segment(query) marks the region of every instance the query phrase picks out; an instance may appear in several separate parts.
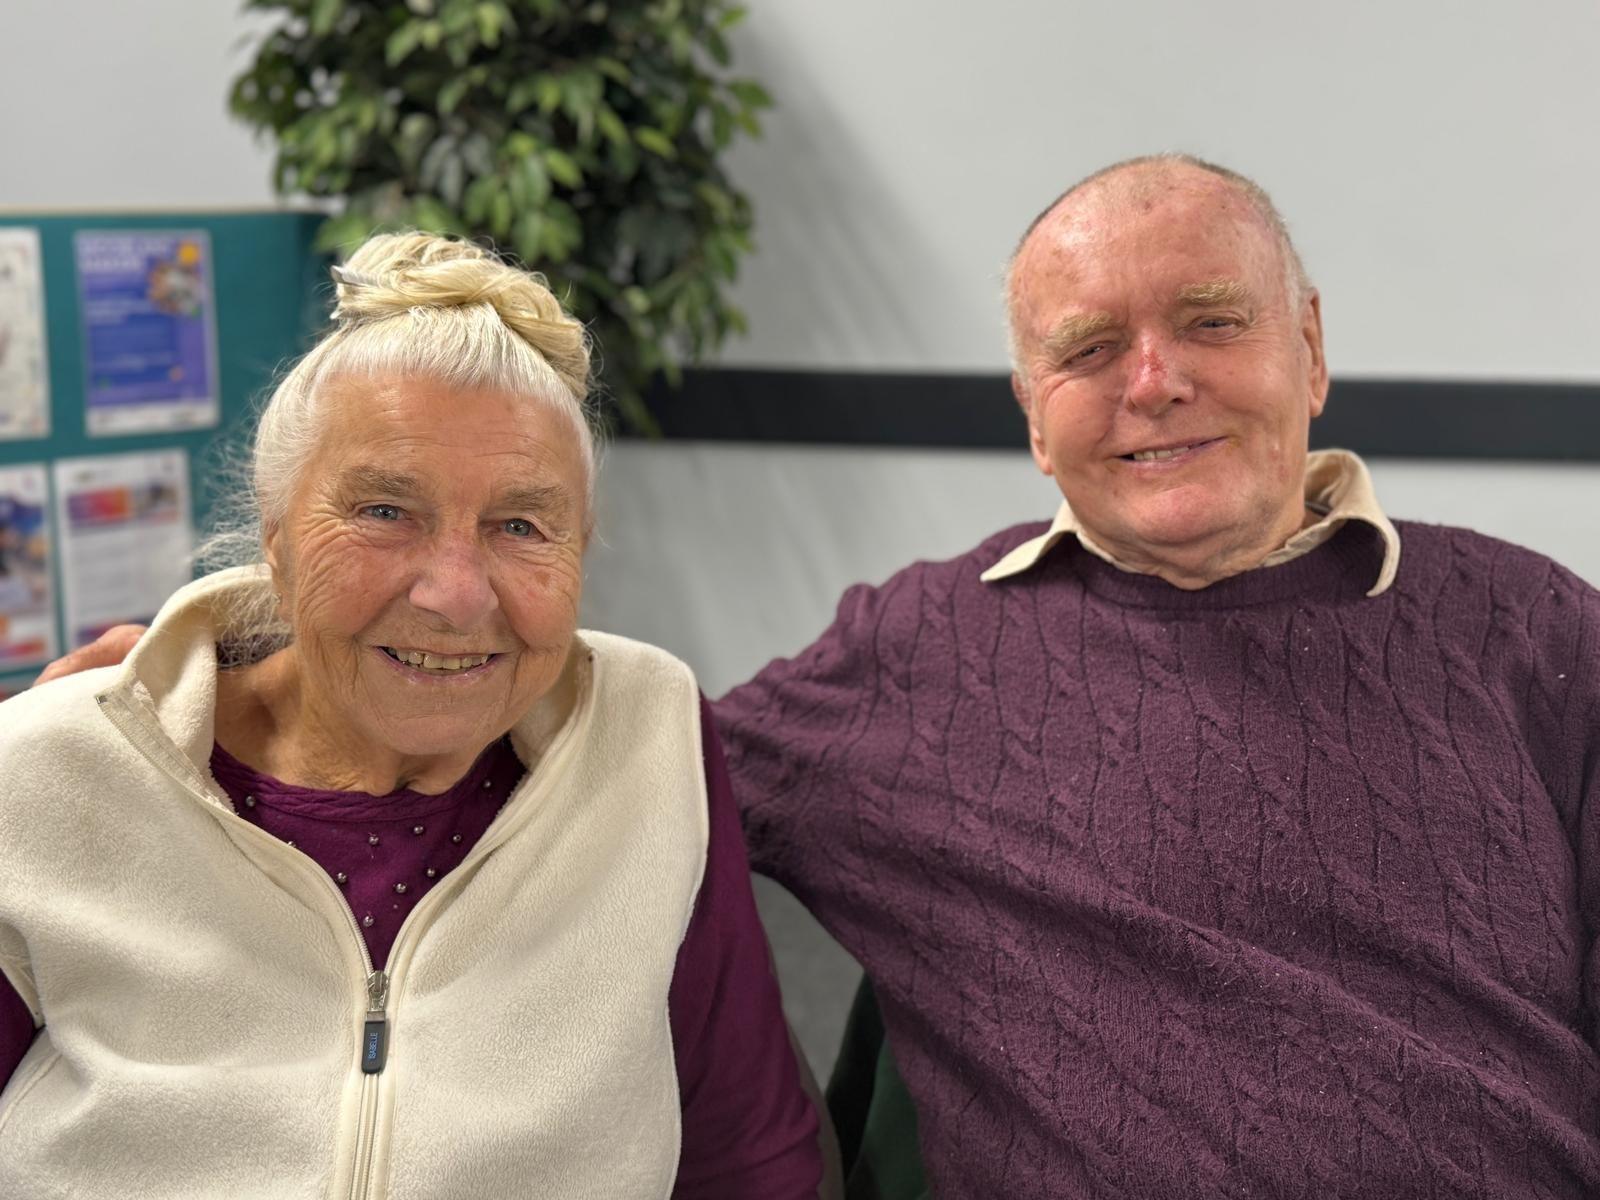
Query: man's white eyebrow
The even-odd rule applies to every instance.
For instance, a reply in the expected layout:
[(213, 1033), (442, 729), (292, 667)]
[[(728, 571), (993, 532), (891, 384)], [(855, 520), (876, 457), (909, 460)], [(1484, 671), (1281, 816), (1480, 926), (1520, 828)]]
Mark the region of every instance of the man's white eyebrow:
[(1048, 357), (1057, 357), (1080, 342), (1114, 326), (1116, 320), (1109, 312), (1095, 312), (1070, 314), (1058, 320), (1044, 338), (1040, 346)]
[(1252, 298), (1250, 290), (1242, 283), (1233, 279), (1219, 279), (1188, 285), (1178, 290), (1175, 299), (1179, 306), (1196, 307), (1233, 304), (1238, 305), (1247, 304)]

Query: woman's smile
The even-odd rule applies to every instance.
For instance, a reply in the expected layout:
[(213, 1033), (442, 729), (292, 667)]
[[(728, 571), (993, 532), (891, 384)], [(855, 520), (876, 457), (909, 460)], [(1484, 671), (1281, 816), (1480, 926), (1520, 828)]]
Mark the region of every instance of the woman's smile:
[(499, 653), (485, 653), (458, 655), (437, 654), (427, 651), (386, 646), (372, 647), (390, 668), (409, 678), (437, 683), (449, 683), (483, 679), (489, 675), (505, 656)]

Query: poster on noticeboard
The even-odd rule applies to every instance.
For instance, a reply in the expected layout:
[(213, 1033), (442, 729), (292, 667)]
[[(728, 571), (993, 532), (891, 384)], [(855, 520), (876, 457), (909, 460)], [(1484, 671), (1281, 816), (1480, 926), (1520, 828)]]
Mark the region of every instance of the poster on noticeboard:
[(91, 436), (109, 436), (215, 427), (220, 416), (211, 243), (206, 231), (119, 231), (83, 230), (75, 234), (74, 245), (84, 338), (86, 427)]
[(125, 623), (149, 624), (167, 598), (190, 579), (193, 547), (187, 454), (180, 449), (57, 460), (53, 467), (65, 634), (69, 649), (86, 644), (114, 625)]
[(50, 526), (46, 468), (42, 463), (0, 467), (0, 672), (40, 666), (58, 655), (52, 576)]
[(30, 227), (0, 227), (0, 440), (41, 438), (48, 435), (50, 394), (45, 326), (42, 262), (38, 229)]

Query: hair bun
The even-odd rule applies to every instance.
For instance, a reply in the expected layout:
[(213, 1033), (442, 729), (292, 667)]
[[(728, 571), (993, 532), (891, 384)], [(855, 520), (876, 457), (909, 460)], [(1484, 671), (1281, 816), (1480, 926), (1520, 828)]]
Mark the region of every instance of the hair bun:
[(564, 310), (541, 276), (510, 266), (475, 244), (457, 239), (413, 232), (376, 235), (362, 244), (345, 264), (334, 269), (336, 305), (332, 316), (342, 325), (366, 324), (422, 309), (438, 309), (488, 305), (502, 322), (542, 356), (580, 403), (588, 392), (589, 344), (582, 324)]

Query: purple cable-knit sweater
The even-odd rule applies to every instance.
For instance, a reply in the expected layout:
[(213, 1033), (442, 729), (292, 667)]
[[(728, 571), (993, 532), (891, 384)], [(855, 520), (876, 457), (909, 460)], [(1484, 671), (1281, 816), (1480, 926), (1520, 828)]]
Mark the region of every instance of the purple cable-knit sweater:
[(884, 585), (850, 590), (830, 631), (794, 660), (776, 662), (716, 705), (755, 867), (788, 885), (867, 969), (883, 1009), (891, 1044), (918, 1109), (927, 1174), (938, 1197), (1162, 1200), (1169, 1197), (1573, 1198), (1600, 1195), (1600, 1064), (1595, 1041), (1600, 862), (1600, 594), (1540, 555), (1464, 531), (1403, 523), (1404, 560), (1392, 590), (1367, 599), (1382, 553), (1368, 528), (1354, 523), (1309, 556), (1191, 592), (1117, 570), (1069, 542), (1017, 579), (984, 585), (978, 573), (1043, 526), (1013, 528), (953, 562), (914, 565)]

